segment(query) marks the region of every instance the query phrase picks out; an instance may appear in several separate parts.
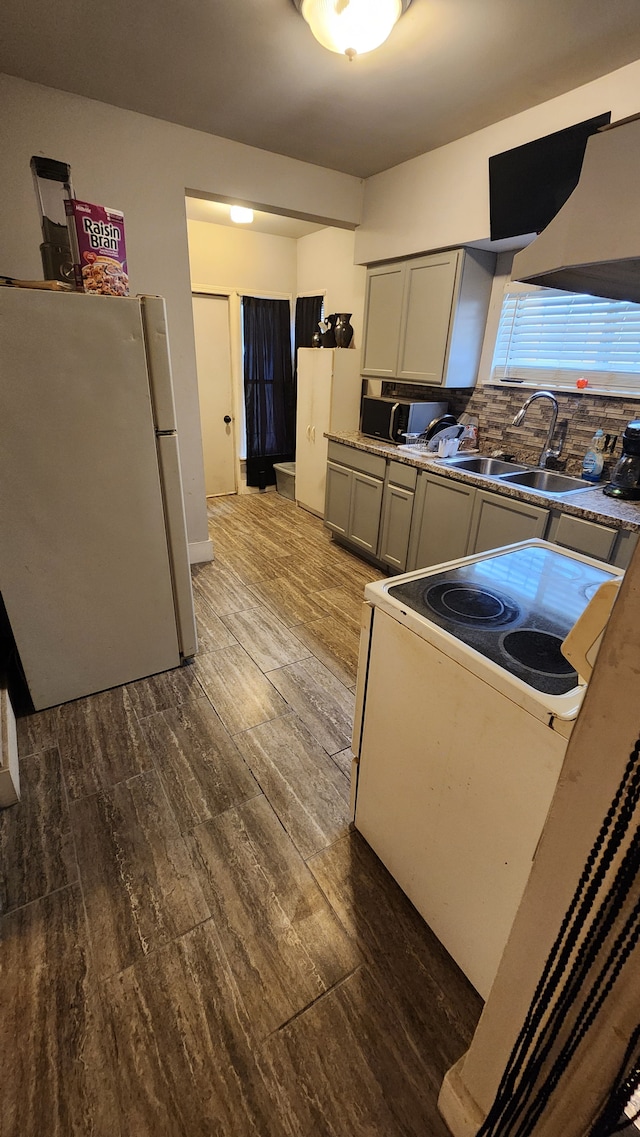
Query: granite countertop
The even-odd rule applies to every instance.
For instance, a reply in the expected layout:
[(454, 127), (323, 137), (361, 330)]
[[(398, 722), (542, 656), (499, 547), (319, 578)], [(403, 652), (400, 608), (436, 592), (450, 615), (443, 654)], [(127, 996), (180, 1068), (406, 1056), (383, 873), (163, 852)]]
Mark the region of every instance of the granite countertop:
[(327, 438), (359, 450), (363, 450), (420, 469), (428, 469), (441, 476), (469, 483), (479, 488), (524, 501), (534, 505), (559, 508), (562, 512), (594, 522), (612, 525), (616, 528), (640, 532), (640, 502), (621, 501), (606, 497), (599, 486), (576, 493), (560, 495), (548, 495), (510, 484), (485, 476), (467, 472), (448, 466), (435, 456), (413, 454), (389, 443), (379, 442), (356, 431), (325, 432)]

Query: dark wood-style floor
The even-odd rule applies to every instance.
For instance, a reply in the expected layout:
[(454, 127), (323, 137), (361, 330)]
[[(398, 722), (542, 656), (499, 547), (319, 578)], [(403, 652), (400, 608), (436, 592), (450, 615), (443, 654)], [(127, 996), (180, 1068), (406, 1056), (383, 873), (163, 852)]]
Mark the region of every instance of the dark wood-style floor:
[(2, 1137), (444, 1137), (447, 1131), (435, 1107), (442, 1076), (468, 1045), (481, 1001), (349, 821), (350, 738), (362, 587), (379, 573), (331, 542), (320, 521), (274, 493), (211, 501), (210, 526), (217, 559), (193, 571), (200, 649), (194, 664), (19, 720), (23, 800), (0, 815), (0, 830)]

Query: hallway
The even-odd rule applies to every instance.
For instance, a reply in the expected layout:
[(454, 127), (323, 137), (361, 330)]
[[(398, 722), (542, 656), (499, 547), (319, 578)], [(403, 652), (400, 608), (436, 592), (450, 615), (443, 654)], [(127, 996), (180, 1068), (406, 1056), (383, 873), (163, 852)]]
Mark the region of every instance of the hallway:
[(18, 726), (23, 800), (0, 814), (1, 1041), (4, 1069), (0, 1137), (362, 1137), (447, 1137), (435, 1104), (443, 1075), (467, 1047), (480, 1012), (480, 999), (362, 839), (349, 826), (350, 739), (363, 586), (381, 574), (331, 541), (321, 521), (275, 493), (209, 500), (209, 522), (216, 560), (192, 570), (200, 649), (194, 664), (21, 719)]

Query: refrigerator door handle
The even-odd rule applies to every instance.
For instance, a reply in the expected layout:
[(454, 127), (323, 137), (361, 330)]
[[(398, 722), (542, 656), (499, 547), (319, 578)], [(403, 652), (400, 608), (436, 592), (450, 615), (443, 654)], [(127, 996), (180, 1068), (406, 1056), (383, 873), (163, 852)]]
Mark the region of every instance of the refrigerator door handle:
[(184, 659), (193, 656), (197, 649), (197, 643), (187, 542), (177, 434), (173, 432), (159, 432), (157, 444), (159, 470), (162, 487), (168, 546), (180, 651)]
[(152, 405), (154, 425), (161, 432), (171, 432), (177, 428), (177, 423), (173, 392), (172, 373), (168, 339), (166, 310), (164, 298), (155, 296), (141, 296), (140, 301)]

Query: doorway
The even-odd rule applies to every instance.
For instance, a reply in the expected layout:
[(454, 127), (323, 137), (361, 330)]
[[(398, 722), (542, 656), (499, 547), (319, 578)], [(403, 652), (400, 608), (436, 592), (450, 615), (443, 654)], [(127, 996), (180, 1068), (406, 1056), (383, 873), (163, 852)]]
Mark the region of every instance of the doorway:
[(194, 294), (192, 298), (198, 384), (202, 434), (206, 497), (237, 493), (234, 431), (233, 424), (233, 391), (232, 387), (229, 300), (228, 295)]

